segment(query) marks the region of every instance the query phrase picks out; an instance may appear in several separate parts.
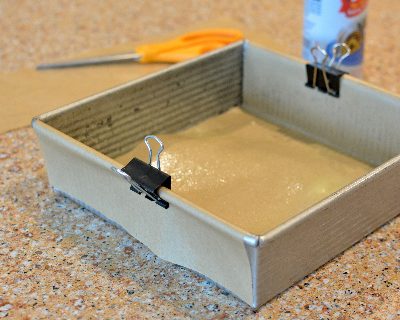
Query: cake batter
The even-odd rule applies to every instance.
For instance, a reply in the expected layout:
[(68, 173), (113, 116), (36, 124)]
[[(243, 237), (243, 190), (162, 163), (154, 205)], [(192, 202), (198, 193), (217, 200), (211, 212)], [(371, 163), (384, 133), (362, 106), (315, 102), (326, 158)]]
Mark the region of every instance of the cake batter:
[[(172, 190), (179, 195), (224, 220), (248, 232), (259, 235), (263, 234), (328, 196), (371, 170), (370, 166), (366, 164), (292, 132), (264, 121), (245, 112), (238, 108), (234, 108), (219, 116), (214, 117), (187, 129), (173, 134), (156, 134), (164, 143), (165, 149), (161, 155), (161, 170), (172, 176)], [(147, 162), (148, 153), (144, 143), (140, 143), (135, 149), (126, 154), (119, 156), (116, 160), (125, 165), (135, 156)], [(154, 141), (153, 154), (157, 152), (159, 146)]]

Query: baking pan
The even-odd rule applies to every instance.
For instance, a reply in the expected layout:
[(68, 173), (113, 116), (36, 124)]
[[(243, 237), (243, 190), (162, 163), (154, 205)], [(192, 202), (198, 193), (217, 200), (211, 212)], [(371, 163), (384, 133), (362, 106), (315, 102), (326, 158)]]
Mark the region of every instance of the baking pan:
[[(340, 97), (334, 97), (306, 86), (306, 73), (305, 62), (258, 46), (249, 42), (239, 42), (224, 48), (90, 97), (35, 118), (32, 125), (39, 138), (46, 162), (49, 180), (53, 188), (124, 229), (147, 246), (161, 258), (194, 270), (210, 278), (255, 308), (263, 304), (398, 214), (400, 206), (399, 166), (400, 140), (400, 98), (345, 74), (340, 81)], [(135, 147), (146, 135), (176, 132), (223, 113), (234, 106), (239, 106), (245, 111), (259, 118), (297, 132), (334, 149), (370, 164), (374, 169), (326, 198), (263, 234), (249, 232), (223, 219), (174, 193), (174, 184), (171, 189), (160, 187), (157, 191), (159, 196), (169, 204), (167, 209), (132, 191), (128, 183), (117, 172), (124, 166), (113, 159)], [(262, 197), (262, 190), (248, 190)]]

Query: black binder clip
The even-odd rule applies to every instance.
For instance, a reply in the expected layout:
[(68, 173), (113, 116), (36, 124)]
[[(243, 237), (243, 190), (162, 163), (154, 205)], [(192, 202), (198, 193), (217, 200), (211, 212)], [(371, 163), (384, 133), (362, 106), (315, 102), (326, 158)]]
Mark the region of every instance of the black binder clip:
[[(338, 98), (340, 94), (340, 79), (343, 74), (347, 73), (339, 69), (339, 68), (343, 60), (350, 55), (351, 50), (347, 44), (343, 43), (338, 43), (333, 46), (333, 55), (328, 64), (327, 61), (329, 57), (326, 51), (319, 46), (320, 45), (311, 48), (311, 52), (314, 58), (314, 64), (307, 64), (306, 67), (307, 79), (306, 86), (313, 88), (317, 87), (321, 91)], [(318, 62), (317, 52), (320, 52), (324, 57), (321, 63)]]
[[(146, 198), (157, 203), (157, 204), (166, 209), (169, 207), (169, 203), (161, 198), (158, 194), (158, 189), (162, 186), (171, 189), (171, 176), (160, 170), (160, 155), (164, 148), (162, 141), (158, 137), (151, 135), (144, 137), (144, 141), (149, 151), (149, 158), (148, 163), (146, 163), (137, 158), (133, 158), (126, 166), (121, 169), (116, 169), (114, 170), (130, 183), (130, 190), (140, 194), (144, 193)], [(151, 165), (152, 157), (152, 150), (148, 140), (149, 138), (155, 139), (160, 145), (156, 158), (157, 162), (157, 168)]]

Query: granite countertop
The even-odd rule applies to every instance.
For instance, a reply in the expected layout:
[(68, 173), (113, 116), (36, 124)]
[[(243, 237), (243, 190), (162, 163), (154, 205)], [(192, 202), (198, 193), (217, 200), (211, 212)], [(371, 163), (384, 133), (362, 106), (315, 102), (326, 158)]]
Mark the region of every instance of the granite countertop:
[[(158, 258), (137, 240), (69, 200), (52, 192), (48, 183), (43, 159), (33, 132), (29, 127), (0, 134), (0, 317), (28, 319), (45, 318), (164, 318), (235, 319), (239, 318), (282, 319), (400, 319), (400, 217), (396, 218), (269, 302), (257, 312), (201, 275)], [(0, 1), (0, 71), (9, 72), (91, 48), (104, 47), (127, 41), (137, 41), (153, 34), (158, 34), (224, 15), (245, 26), (263, 31), (294, 55), (299, 55), (301, 44), (302, 3), (298, 1), (180, 1), (144, 2), (134, 1), (10, 1)], [(400, 93), (400, 41), (396, 40), (400, 29), (400, 2), (371, 0), (368, 20), (365, 70), (365, 80), (393, 92)]]

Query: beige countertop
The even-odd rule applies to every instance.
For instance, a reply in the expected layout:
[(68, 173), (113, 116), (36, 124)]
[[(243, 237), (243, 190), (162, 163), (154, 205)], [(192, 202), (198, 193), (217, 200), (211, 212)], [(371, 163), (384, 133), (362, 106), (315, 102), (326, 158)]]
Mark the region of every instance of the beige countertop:
[[(52, 192), (49, 187), (37, 140), (29, 127), (0, 134), (0, 318), (121, 318), (130, 319), (153, 318), (174, 318), (223, 319), (227, 318), (294, 319), (400, 319), (400, 216), (393, 220), (265, 305), (256, 313), (242, 302), (207, 279), (189, 270), (161, 260), (135, 239), (67, 199)], [(76, 54), (83, 50), (113, 46), (121, 43), (142, 41), (149, 37), (222, 17), (226, 17), (247, 28), (260, 30), (291, 54), (299, 56), (301, 47), (302, 1), (94, 1), (9, 1), (0, 1), (0, 72), (11, 73), (38, 63)], [(400, 30), (400, 1), (371, 0), (368, 19), (364, 73), (365, 80), (395, 93), (400, 94), (400, 42), (397, 38)]]

